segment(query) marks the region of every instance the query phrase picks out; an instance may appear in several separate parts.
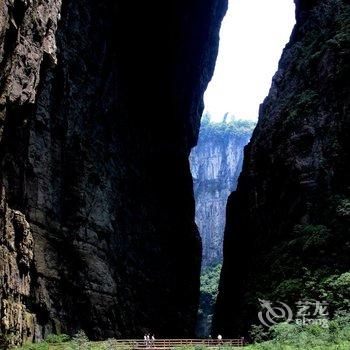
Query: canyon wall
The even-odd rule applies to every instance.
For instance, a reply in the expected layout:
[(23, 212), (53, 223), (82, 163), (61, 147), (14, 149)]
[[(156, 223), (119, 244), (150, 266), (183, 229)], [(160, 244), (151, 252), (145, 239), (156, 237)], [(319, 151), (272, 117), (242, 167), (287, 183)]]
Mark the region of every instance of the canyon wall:
[(217, 52), (219, 27), (227, 6), (226, 0), (162, 1), (129, 3), (120, 1), (0, 0), (0, 146), (1, 167), (0, 246), (0, 333), (14, 335), (13, 342), (20, 343), (24, 340), (40, 339), (50, 332), (66, 332), (71, 334), (82, 328), (93, 339), (112, 337), (139, 337), (147, 330), (159, 336), (191, 336), (194, 331), (199, 296), (200, 240), (194, 220), (194, 204), (188, 158), (191, 147), (195, 146), (203, 104), (203, 93), (213, 73)]
[(237, 181), (239, 175), (241, 171), (243, 159), (243, 148), (248, 142), (254, 127), (254, 123), (242, 121), (234, 121), (218, 123), (213, 123), (203, 120), (200, 131), (197, 146), (192, 150), (190, 158), (191, 170), (194, 182), (194, 191), (196, 207), (195, 218), (201, 236), (203, 249), (202, 264), (202, 268), (222, 262), (222, 250), (225, 221), (226, 204), (229, 194), (236, 189)]
[(224, 246), (224, 262), (214, 323), (214, 333), (219, 332), (227, 336), (246, 334), (252, 322), (258, 324), (257, 315), (259, 308), (258, 298), (267, 300), (287, 302), (292, 308), (299, 299), (328, 300), (331, 314), (346, 305), (350, 287), (344, 274), (350, 270), (350, 242), (349, 238), (350, 196), (349, 150), (350, 120), (350, 3), (344, 0), (307, 1), (299, 0), (296, 4), (297, 24), (284, 51), (269, 94), (260, 109), (259, 122), (245, 151), (245, 159), (237, 190), (230, 197), (227, 210), (227, 221)]

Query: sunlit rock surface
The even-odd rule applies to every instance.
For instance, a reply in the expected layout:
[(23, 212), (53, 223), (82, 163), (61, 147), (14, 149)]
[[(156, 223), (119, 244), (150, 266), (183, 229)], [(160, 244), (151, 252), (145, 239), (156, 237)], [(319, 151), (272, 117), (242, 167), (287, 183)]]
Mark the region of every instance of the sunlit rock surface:
[(197, 146), (192, 150), (190, 158), (191, 170), (194, 182), (194, 190), (196, 206), (196, 220), (202, 240), (203, 252), (202, 267), (219, 263), (222, 261), (222, 249), (223, 237), (226, 215), (226, 205), (228, 196), (236, 187), (239, 174), (241, 170), (243, 158), (243, 148), (248, 142), (254, 127), (254, 122), (236, 121), (231, 121), (219, 123), (209, 123), (206, 119), (202, 123)]

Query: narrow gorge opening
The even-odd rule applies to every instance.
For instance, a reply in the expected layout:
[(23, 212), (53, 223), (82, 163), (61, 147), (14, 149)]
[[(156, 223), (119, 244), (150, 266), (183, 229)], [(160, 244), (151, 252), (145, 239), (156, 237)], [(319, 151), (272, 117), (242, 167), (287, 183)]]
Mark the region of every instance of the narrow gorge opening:
[(219, 52), (214, 75), (205, 94), (205, 110), (203, 114), (197, 146), (192, 150), (190, 159), (196, 205), (196, 221), (202, 240), (201, 297), (196, 332), (199, 337), (217, 336), (211, 334), (211, 324), (216, 300), (223, 257), (223, 245), (226, 215), (226, 205), (229, 194), (236, 189), (238, 178), (242, 168), (244, 147), (248, 143), (257, 122), (259, 106), (267, 95), (283, 49), (287, 42), (295, 22), (295, 6), (293, 0), (270, 0), (262, 2), (258, 0), (230, 0), (228, 10), (221, 27)]

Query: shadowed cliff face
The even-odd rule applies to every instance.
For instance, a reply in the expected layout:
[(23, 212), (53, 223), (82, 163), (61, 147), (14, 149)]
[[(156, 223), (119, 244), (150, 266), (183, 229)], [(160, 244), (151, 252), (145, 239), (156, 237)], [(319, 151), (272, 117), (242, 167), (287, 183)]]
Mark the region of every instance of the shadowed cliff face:
[[(221, 332), (227, 335), (245, 334), (250, 324), (257, 322), (258, 298), (275, 301), (284, 301), (293, 306), (296, 301), (304, 298), (324, 300), (327, 280), (335, 280), (350, 268), (349, 213), (349, 122), (350, 87), (348, 78), (350, 70), (350, 6), (348, 1), (336, 0), (321, 1), (297, 1), (297, 23), (289, 43), (285, 49), (269, 95), (261, 107), (258, 125), (246, 150), (243, 171), (239, 179), (237, 191), (231, 195), (227, 210), (227, 223), (224, 247), (224, 263), (214, 324), (214, 332)], [(337, 308), (331, 303), (331, 312)]]
[[(148, 330), (160, 336), (190, 336), (194, 331), (199, 291), (200, 241), (194, 221), (194, 207), (188, 155), (197, 138), (199, 122), (203, 107), (202, 96), (213, 71), (217, 51), (219, 27), (227, 5), (225, 0), (178, 1), (129, 4), (119, 1), (19, 1), (0, 1), (0, 54), (1, 186), (2, 190), (0, 248), (2, 259), (0, 266), (0, 329), (4, 333), (15, 327), (16, 342), (34, 337), (38, 339), (52, 331), (72, 333), (82, 327), (92, 339), (115, 336), (136, 337)], [(16, 232), (24, 243), (14, 245), (8, 242), (12, 231)], [(9, 228), (8, 221), (20, 222), (18, 231)], [(20, 311), (3, 306), (14, 302), (18, 304)], [(28, 323), (13, 321), (17, 316)], [(14, 269), (6, 268), (11, 263)]]

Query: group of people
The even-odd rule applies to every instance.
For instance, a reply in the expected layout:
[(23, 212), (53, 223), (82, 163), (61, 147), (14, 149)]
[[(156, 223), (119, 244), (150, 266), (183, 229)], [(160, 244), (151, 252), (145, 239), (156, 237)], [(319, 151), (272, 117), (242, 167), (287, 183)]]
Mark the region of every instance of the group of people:
[(149, 347), (154, 345), (155, 338), (154, 335), (150, 336), (150, 334), (145, 334), (144, 337), (144, 339), (146, 347)]
[[(150, 334), (145, 334), (144, 336), (144, 340), (146, 347), (153, 347), (154, 345), (155, 340), (155, 336), (154, 335), (150, 336)], [(218, 334), (217, 339), (219, 344), (221, 344), (223, 339), (221, 334)], [(211, 335), (210, 334), (209, 339), (212, 339)]]
[[(222, 340), (223, 338), (221, 334), (218, 334), (217, 339), (219, 344), (222, 344)], [(210, 334), (209, 339), (212, 340), (212, 336)]]

